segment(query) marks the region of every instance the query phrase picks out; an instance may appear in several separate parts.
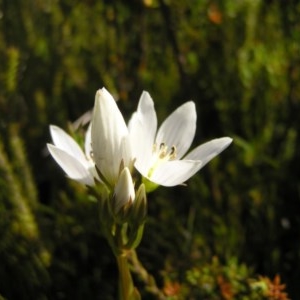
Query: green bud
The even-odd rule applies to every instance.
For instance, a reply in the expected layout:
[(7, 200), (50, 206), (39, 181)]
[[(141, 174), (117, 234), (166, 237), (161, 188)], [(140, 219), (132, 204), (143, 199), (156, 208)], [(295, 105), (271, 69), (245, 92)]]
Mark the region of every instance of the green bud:
[(144, 223), (140, 224), (142, 225), (132, 227), (128, 235), (128, 240), (126, 244), (126, 248), (129, 249), (135, 249), (140, 243), (143, 235), (144, 227)]
[(130, 223), (138, 226), (144, 223), (147, 213), (147, 198), (145, 189), (145, 185), (142, 183), (139, 188), (136, 194), (135, 200), (132, 205), (130, 216)]

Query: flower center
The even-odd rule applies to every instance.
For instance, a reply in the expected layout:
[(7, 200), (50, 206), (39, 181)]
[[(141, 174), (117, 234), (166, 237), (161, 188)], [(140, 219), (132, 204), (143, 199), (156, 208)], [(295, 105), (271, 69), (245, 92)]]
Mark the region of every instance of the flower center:
[(168, 152), (168, 146), (164, 143), (162, 142), (158, 147), (156, 143), (153, 146), (153, 150), (152, 150), (154, 157), (155, 155), (157, 159), (166, 161), (167, 160), (171, 160), (176, 158), (176, 146), (175, 148), (174, 144)]
[(149, 170), (148, 175), (150, 178), (156, 168), (163, 163), (170, 160), (174, 160), (176, 158), (177, 154), (176, 148), (174, 145), (169, 149), (167, 145), (163, 142), (158, 145), (155, 143), (153, 146), (152, 155), (153, 153), (151, 167)]

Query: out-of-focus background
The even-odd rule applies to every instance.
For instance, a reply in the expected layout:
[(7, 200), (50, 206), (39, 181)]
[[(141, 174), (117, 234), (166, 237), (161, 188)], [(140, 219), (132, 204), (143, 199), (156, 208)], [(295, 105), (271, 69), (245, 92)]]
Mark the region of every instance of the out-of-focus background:
[[(160, 122), (179, 105), (190, 99), (195, 100), (198, 116), (194, 146), (216, 137), (231, 136), (235, 142), (189, 181), (187, 187), (161, 188), (149, 195), (149, 215), (143, 240), (138, 250), (140, 259), (169, 299), (285, 299), (283, 282), (290, 299), (296, 299), (299, 294), (300, 262), (300, 145), (299, 140), (300, 116), (300, 1), (252, 0), (199, 0), (187, 1), (157, 0), (107, 1), (85, 0), (0, 0), (0, 299), (116, 299), (117, 271), (113, 255), (99, 231), (97, 203), (88, 197), (84, 187), (66, 178), (63, 172), (46, 151), (45, 144), (50, 141), (49, 124), (55, 124), (78, 136), (82, 133), (70, 125), (93, 106), (96, 89), (104, 86), (114, 95), (127, 121), (136, 107), (140, 94), (146, 89), (154, 99)], [(271, 282), (282, 294), (276, 298), (255, 298), (253, 291), (265, 288)], [(155, 299), (136, 276), (136, 280), (144, 299)]]

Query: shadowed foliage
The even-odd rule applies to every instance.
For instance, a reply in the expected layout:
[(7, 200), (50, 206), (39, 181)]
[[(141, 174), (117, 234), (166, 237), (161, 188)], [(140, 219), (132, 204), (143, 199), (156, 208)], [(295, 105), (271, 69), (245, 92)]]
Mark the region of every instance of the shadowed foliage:
[[(234, 139), (234, 144), (191, 179), (186, 187), (160, 188), (149, 195), (149, 213), (143, 240), (138, 250), (140, 260), (154, 277), (167, 299), (287, 299), (299, 296), (300, 216), (299, 150), (300, 78), (300, 5), (297, 1), (261, 0), (223, 1), (219, 0), (177, 1), (155, 0), (114, 1), (26, 0), (0, 0), (0, 295), (5, 299), (115, 299), (118, 275), (113, 255), (99, 231), (98, 205), (84, 187), (68, 179), (47, 153), (45, 145), (50, 141), (49, 124), (57, 124), (81, 140), (83, 129), (74, 129), (73, 122), (92, 107), (96, 90), (104, 86), (114, 95), (127, 120), (136, 107), (141, 92), (146, 89), (153, 98), (161, 121), (176, 107), (189, 99), (195, 100), (198, 116), (195, 146), (215, 137), (229, 136)], [(136, 271), (135, 279), (145, 299), (154, 299)]]

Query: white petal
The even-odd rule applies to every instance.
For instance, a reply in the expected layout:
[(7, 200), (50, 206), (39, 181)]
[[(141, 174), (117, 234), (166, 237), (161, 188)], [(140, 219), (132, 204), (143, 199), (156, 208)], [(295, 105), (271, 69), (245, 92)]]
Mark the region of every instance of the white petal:
[(155, 136), (157, 128), (157, 118), (155, 110), (153, 101), (149, 93), (144, 91), (141, 96), (139, 102), (137, 110), (133, 115), (128, 125), (132, 147), (133, 157), (136, 158), (136, 165), (138, 169), (148, 169), (152, 152), (154, 141)]
[(203, 166), (225, 149), (231, 144), (232, 140), (232, 139), (228, 137), (224, 137), (222, 138), (214, 139), (197, 147), (187, 155), (184, 159), (193, 160), (201, 160), (203, 164)]
[(53, 145), (49, 144), (47, 144), (48, 149), (51, 155), (70, 178), (80, 182), (87, 185), (92, 186), (94, 185), (94, 180), (92, 175), (82, 163), (71, 155), (68, 154), (68, 153), (61, 149)]
[(115, 203), (113, 208), (115, 213), (119, 213), (118, 212), (123, 206), (127, 204), (128, 201), (134, 201), (135, 197), (134, 185), (133, 184), (132, 178), (130, 172), (128, 168), (124, 168), (120, 175), (116, 185), (115, 187), (114, 196)]
[(53, 125), (50, 125), (50, 131), (51, 135), (54, 145), (63, 150), (82, 162), (86, 160), (85, 156), (82, 150), (75, 140), (68, 134), (63, 130), (57, 126)]
[(92, 150), (91, 139), (91, 126), (92, 128), (91, 124), (93, 123), (90, 123), (86, 132), (85, 137), (85, 153), (87, 158), (91, 159)]
[(76, 120), (72, 123), (72, 126), (74, 130), (76, 130), (81, 126), (83, 126), (90, 122), (92, 117), (92, 110), (90, 110), (86, 112), (82, 115)]
[(163, 122), (158, 132), (156, 140), (157, 144), (164, 143), (169, 147), (176, 146), (177, 157), (175, 158), (179, 159), (185, 154), (190, 147), (195, 135), (196, 127), (196, 114), (195, 105), (193, 101), (189, 101), (178, 108)]
[(116, 102), (106, 89), (104, 88), (97, 91), (96, 95), (94, 111), (92, 122), (92, 138), (93, 158), (98, 168), (109, 183), (114, 185), (118, 177), (120, 165), (122, 158), (121, 144), (124, 137), (128, 135), (128, 130), (122, 115), (117, 106)]
[(160, 185), (167, 186), (175, 186), (183, 183), (196, 173), (202, 166), (202, 161), (180, 160), (176, 160), (174, 161), (169, 161), (161, 165), (156, 169), (154, 170), (153, 175), (149, 179), (154, 182)]
[(132, 155), (130, 139), (129, 134), (122, 138), (119, 151), (122, 158), (123, 164), (124, 162), (124, 167), (128, 167), (130, 168), (132, 167), (133, 159)]

